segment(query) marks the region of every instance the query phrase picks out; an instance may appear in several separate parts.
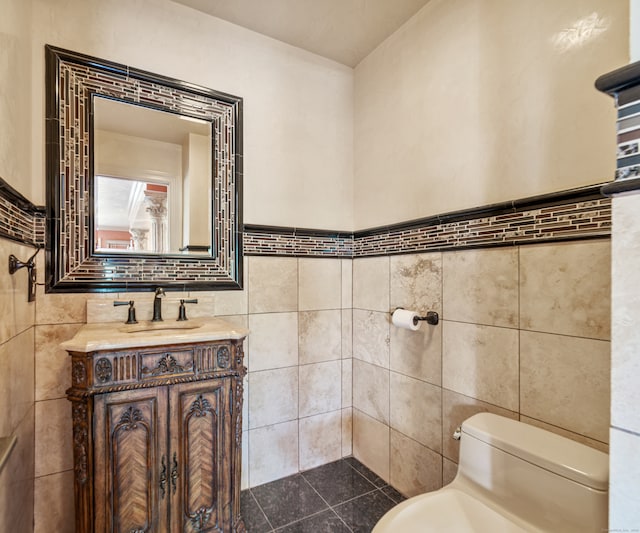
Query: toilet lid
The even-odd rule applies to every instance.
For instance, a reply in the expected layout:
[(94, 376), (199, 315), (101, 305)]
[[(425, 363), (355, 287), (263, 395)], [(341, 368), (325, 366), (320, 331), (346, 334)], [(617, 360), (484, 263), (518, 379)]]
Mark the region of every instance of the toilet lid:
[(532, 529), (525, 529), (487, 506), (477, 499), (459, 490), (451, 488), (447, 488), (425, 494), (410, 499), (391, 509), (377, 524), (371, 533), (427, 533), (431, 532), (446, 533), (524, 533)]

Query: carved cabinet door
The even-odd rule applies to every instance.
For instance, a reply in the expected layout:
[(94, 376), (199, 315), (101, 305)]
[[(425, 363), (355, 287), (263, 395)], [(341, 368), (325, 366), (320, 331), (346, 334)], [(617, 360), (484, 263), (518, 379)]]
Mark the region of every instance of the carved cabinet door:
[(169, 390), (171, 416), (170, 421), (171, 508), (171, 531), (184, 533), (231, 531), (231, 511), (232, 496), (231, 492), (232, 460), (231, 454), (233, 433), (231, 429), (231, 378), (176, 385)]
[(168, 390), (164, 387), (99, 395), (95, 396), (94, 431), (95, 446), (94, 473), (95, 531), (114, 533), (158, 533), (168, 531), (168, 510), (171, 462), (167, 450), (168, 437), (167, 432)]

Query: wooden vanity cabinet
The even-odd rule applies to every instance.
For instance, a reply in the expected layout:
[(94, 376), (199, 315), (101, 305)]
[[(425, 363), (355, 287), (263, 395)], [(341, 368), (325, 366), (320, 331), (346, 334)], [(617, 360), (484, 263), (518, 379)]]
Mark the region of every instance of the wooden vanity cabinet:
[(72, 403), (76, 512), (76, 532), (114, 533), (245, 532), (245, 527), (240, 515), (240, 486), (243, 377), (245, 373), (241, 340), (168, 346), (109, 352), (71, 353), (73, 386), (66, 393)]

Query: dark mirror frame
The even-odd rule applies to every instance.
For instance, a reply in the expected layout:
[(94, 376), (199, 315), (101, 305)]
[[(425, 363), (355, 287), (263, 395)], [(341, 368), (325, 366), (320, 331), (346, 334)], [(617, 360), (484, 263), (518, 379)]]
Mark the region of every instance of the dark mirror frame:
[[(160, 286), (177, 290), (221, 290), (242, 288), (242, 99), (200, 86), (109, 61), (46, 45), (46, 175), (47, 187), (46, 292), (121, 292), (147, 290)], [(93, 102), (94, 94), (160, 110), (210, 121), (213, 135), (212, 188), (212, 256), (98, 253), (93, 252)]]

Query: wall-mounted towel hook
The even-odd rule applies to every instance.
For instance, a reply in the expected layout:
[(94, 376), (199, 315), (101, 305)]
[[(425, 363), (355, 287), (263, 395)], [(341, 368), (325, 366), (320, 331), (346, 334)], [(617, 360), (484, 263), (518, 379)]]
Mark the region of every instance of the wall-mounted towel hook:
[(9, 273), (12, 275), (18, 270), (22, 268), (27, 268), (28, 272), (28, 302), (32, 302), (35, 301), (36, 287), (36, 277), (35, 258), (42, 247), (38, 247), (33, 255), (25, 262), (19, 260), (15, 255), (11, 254), (8, 261), (9, 269)]

